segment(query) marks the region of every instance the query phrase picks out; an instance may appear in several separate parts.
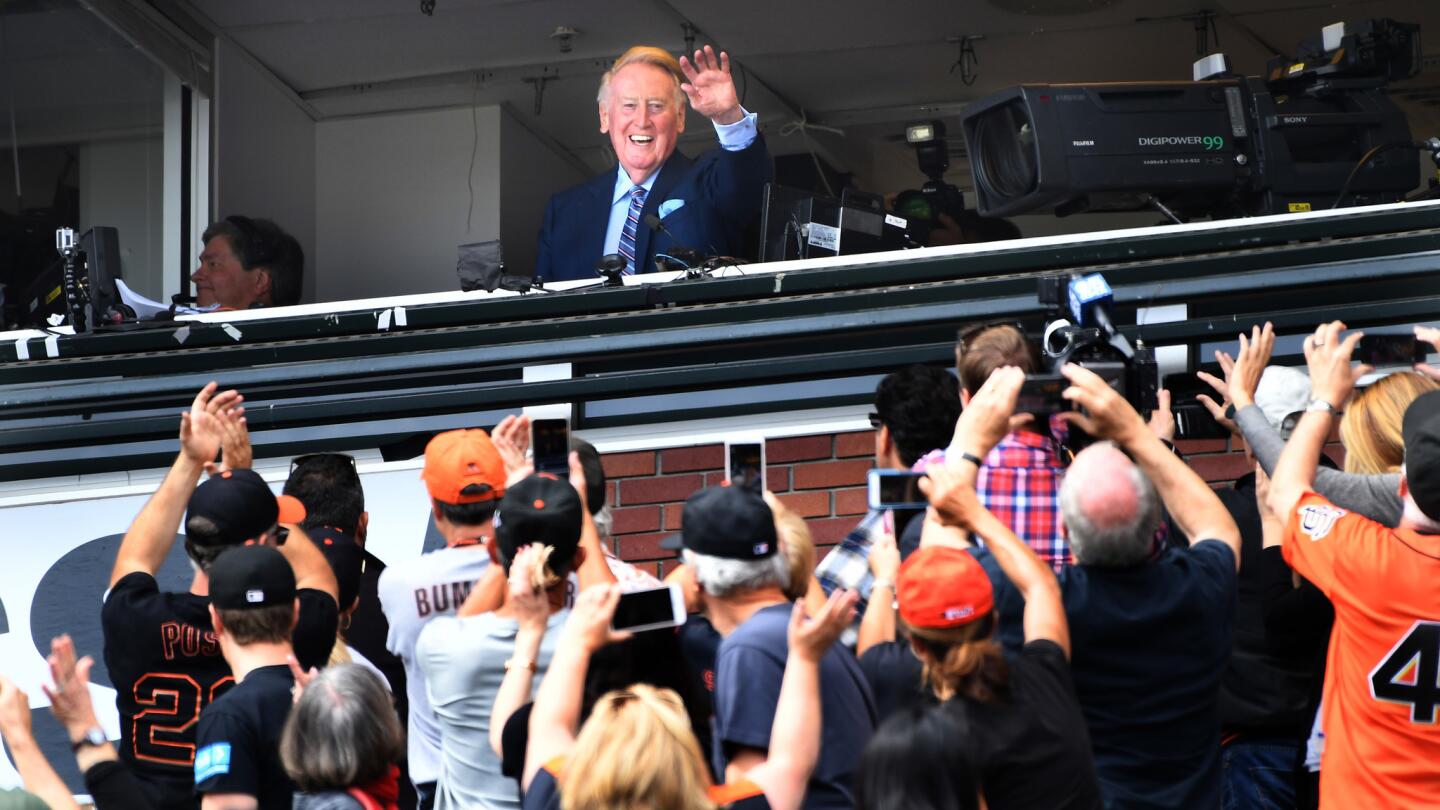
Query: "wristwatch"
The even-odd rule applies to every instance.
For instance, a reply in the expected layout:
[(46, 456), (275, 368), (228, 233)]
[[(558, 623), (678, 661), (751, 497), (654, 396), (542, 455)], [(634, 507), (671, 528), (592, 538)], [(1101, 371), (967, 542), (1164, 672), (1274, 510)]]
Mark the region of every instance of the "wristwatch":
[(1308, 402), (1305, 408), (1305, 412), (1324, 412), (1332, 414), (1338, 413), (1337, 408), (1326, 401), (1319, 399), (1312, 398)]
[(102, 746), (108, 743), (108, 738), (104, 730), (98, 726), (91, 726), (79, 740), (72, 742), (72, 752), (78, 752), (82, 747), (91, 746)]

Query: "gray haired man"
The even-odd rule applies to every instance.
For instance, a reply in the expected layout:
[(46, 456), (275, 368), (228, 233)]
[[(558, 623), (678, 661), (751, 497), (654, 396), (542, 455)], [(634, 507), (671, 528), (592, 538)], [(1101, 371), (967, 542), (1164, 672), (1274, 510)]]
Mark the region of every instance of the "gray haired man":
[[(789, 580), (787, 565), (779, 551), (773, 513), (760, 496), (739, 487), (722, 486), (701, 490), (690, 497), (684, 507), (680, 540), (685, 562), (693, 571), (707, 615), (724, 638), (719, 648), (714, 689), (715, 716), (713, 728), (715, 772), (723, 774), (731, 764), (744, 772), (767, 760), (772, 726), (788, 651), (787, 628), (792, 608), (781, 590)], [(820, 685), (824, 725), (819, 759), (806, 793), (804, 808), (850, 808), (852, 775), (875, 724), (874, 700), (857, 662), (848, 652), (832, 647), (822, 659)]]

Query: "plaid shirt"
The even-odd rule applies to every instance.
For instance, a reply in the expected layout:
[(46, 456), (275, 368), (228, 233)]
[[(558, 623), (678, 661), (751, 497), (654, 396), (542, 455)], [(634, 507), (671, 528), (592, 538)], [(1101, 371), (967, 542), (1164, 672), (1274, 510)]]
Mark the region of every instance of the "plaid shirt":
[(887, 533), (893, 533), (893, 516), (887, 511), (872, 510), (866, 514), (855, 528), (839, 544), (831, 549), (816, 567), (815, 576), (827, 595), (839, 588), (855, 590), (860, 594), (856, 620), (842, 635), (842, 641), (853, 648), (856, 644), (859, 620), (864, 614), (873, 584), (873, 577), (869, 568), (868, 558), (874, 537)]
[[(1017, 431), (1009, 434), (988, 454), (978, 476), (976, 489), (980, 502), (1003, 523), (1012, 529), (1020, 540), (1028, 544), (1041, 560), (1058, 572), (1073, 564), (1073, 558), (1062, 528), (1059, 489), (1064, 469), (1057, 452), (1058, 446), (1052, 438), (1031, 432)], [(944, 451), (935, 451), (919, 461), (914, 469), (923, 470), (926, 464), (944, 462)]]

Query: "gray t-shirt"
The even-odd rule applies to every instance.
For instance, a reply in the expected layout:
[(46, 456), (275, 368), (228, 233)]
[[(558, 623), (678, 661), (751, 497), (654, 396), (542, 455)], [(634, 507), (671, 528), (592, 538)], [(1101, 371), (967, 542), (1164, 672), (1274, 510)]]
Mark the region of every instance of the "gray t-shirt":
[[(424, 627), (416, 644), (415, 655), (430, 703), (442, 733), (440, 767), (435, 808), (441, 810), (469, 808), (520, 808), (517, 782), (502, 774), (500, 759), (489, 746), (489, 729), (494, 700), (505, 674), (504, 662), (512, 658), (518, 622), (489, 613), (465, 618), (439, 617)], [(560, 630), (570, 611), (563, 609), (550, 616), (531, 688), (536, 689), (549, 664)]]

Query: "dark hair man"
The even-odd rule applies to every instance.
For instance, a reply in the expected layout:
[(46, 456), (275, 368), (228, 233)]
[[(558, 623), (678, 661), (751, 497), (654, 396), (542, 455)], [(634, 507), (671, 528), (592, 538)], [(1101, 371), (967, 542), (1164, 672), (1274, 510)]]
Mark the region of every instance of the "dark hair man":
[[(119, 547), (102, 613), (105, 663), (115, 689), (121, 729), (120, 756), (147, 785), (153, 807), (194, 808), (195, 722), (202, 709), (234, 683), (209, 620), (210, 567), (222, 552), (247, 542), (274, 543), (281, 530), (277, 524), (293, 525), (304, 519), (303, 507), (295, 499), (275, 496), (261, 478), (248, 468), (250, 451), (242, 419), (241, 397), (234, 390), (216, 394), (214, 382), (201, 390), (180, 423), (181, 450), (161, 485), (134, 521)], [(298, 528), (292, 528), (280, 553), (292, 561), (302, 610), (293, 636), (296, 654), (303, 666), (323, 666), (335, 638), (337, 615), (335, 580), (326, 561)], [(155, 579), (171, 549), (187, 506), (185, 549), (195, 570), (188, 593), (163, 593)], [(228, 471), (195, 486), (204, 464), (215, 458), (223, 443)]]
[(198, 306), (238, 310), (259, 306), (287, 306), (299, 303), (304, 262), (303, 250), (297, 240), (270, 220), (250, 218), (236, 215), (211, 224), (203, 234), (204, 249), (199, 258), (199, 265), (190, 277), (195, 286)]
[(1323, 324), (1303, 342), (1313, 395), (1275, 466), (1268, 499), (1270, 509), (1281, 524), (1282, 554), (1295, 571), (1324, 592), (1334, 606), (1335, 618), (1325, 675), (1322, 721), (1326, 741), (1320, 769), (1320, 807), (1329, 810), (1354, 807), (1431, 807), (1440, 793), (1440, 773), (1434, 765), (1440, 753), (1438, 671), (1440, 667), (1440, 468), (1440, 392), (1429, 392), (1412, 401), (1403, 417), (1404, 462), (1397, 491), (1403, 503), (1399, 525), (1393, 528), (1336, 505), (1313, 491), (1318, 459), (1336, 415), (1351, 396), (1357, 371), (1351, 367), (1351, 355), (1362, 334), (1354, 331), (1342, 340), (1343, 322)]
[[(714, 773), (724, 774), (731, 765), (744, 773), (765, 762), (772, 744), (785, 744), (770, 738), (788, 651), (787, 630), (792, 609), (782, 590), (789, 581), (789, 570), (778, 548), (773, 512), (759, 496), (738, 487), (713, 487), (696, 492), (685, 502), (680, 539), (685, 564), (695, 573), (707, 617), (724, 638), (717, 657), (714, 697)], [(876, 712), (873, 698), (855, 659), (849, 652), (833, 647), (821, 659), (820, 688), (824, 725), (819, 756), (802, 807), (851, 809), (853, 776), (866, 742), (874, 731)]]
[(517, 552), (535, 542), (544, 547), (544, 563), (536, 566), (544, 575), (543, 589), (550, 611), (545, 634), (533, 656), (521, 661), (515, 654), (520, 626), (508, 604), (492, 612), (462, 617), (440, 616), (422, 629), (414, 651), (433, 710), (442, 730), (442, 748), (436, 807), (445, 810), (480, 807), (519, 809), (515, 780), (502, 774), (500, 758), (491, 747), (489, 725), (496, 696), (507, 671), (517, 666), (531, 672), (536, 682), (544, 675), (569, 610), (565, 607), (570, 575), (585, 559), (585, 549), (580, 546), (583, 519), (581, 499), (571, 483), (545, 473), (528, 476), (510, 487), (501, 501), (495, 519), (495, 533), (487, 544), (492, 564), (500, 564), (508, 575)]
[(416, 788), (422, 809), (431, 807), (435, 799), (435, 783), (440, 774), (441, 731), (427, 697), (424, 677), (416, 661), (415, 644), (424, 626), (439, 615), (454, 615), (491, 562), (487, 549), (494, 535), (493, 521), (496, 507), (505, 492), (506, 472), (503, 459), (485, 430), (453, 430), (435, 436), (426, 447), (422, 477), (430, 496), (433, 522), (447, 547), (388, 566), (379, 581), (379, 598), (390, 628), (386, 647), (404, 662), (409, 708), (407, 746), (410, 777)]
[(223, 552), (212, 566), (210, 617), (222, 652), (237, 684), (202, 712), (196, 733), (195, 788), (202, 796), (201, 810), (285, 810), (291, 807), (295, 788), (285, 771), (279, 755), (280, 739), (291, 705), (295, 681), (286, 659), (293, 653), (290, 638), (300, 608), (295, 574), (286, 558), (276, 549), (263, 546), (240, 546)]
[[(941, 368), (913, 365), (885, 376), (876, 388), (875, 412), (869, 415), (875, 432), (875, 464), (880, 469), (908, 470), (924, 455), (948, 444), (961, 410), (954, 377)], [(875, 533), (897, 534), (905, 528), (905, 522), (916, 513), (899, 516), (871, 509), (855, 528), (816, 565), (815, 576), (827, 594), (839, 588), (859, 592), (858, 613), (863, 615), (873, 588), (879, 585), (893, 600), (894, 582), (875, 582), (870, 572), (868, 561)], [(841, 637), (852, 648), (856, 640), (853, 627)]]
[[(620, 56), (602, 78), (597, 98), (601, 133), (608, 133), (619, 167), (551, 197), (538, 240), (536, 274), (547, 281), (595, 278), (595, 263), (602, 255), (619, 254), (627, 260), (627, 273), (652, 273), (654, 256), (677, 244), (724, 255), (740, 253), (743, 230), (759, 214), (764, 186), (774, 171), (754, 114), (741, 108), (726, 53), (716, 55), (710, 46), (678, 61), (663, 49), (636, 45)], [(678, 138), (685, 128), (686, 96), (693, 108), (714, 124), (721, 147), (693, 160), (675, 151)], [(643, 224), (650, 214), (662, 219), (669, 234)]]
[[(1072, 641), (1072, 676), (1094, 749), (1096, 770), (1107, 807), (1219, 807), (1221, 799), (1219, 683), (1230, 652), (1240, 546), (1239, 530), (1213, 490), (1164, 444), (1128, 402), (1094, 373), (1071, 363), (1060, 371), (1072, 384), (1064, 394), (1082, 413), (1064, 413), (1065, 419), (1101, 441), (1078, 453), (1068, 470), (1059, 495), (1075, 563), (1058, 574)], [(996, 568), (994, 557), (984, 550), (976, 552), (994, 583), (1003, 640), (1012, 652), (1022, 644), (1023, 598)], [(1190, 545), (1155, 547), (1163, 507)], [(951, 451), (973, 455), (986, 444), (958, 430)], [(991, 436), (1007, 430), (1005, 419), (986, 420)], [(1018, 370), (1004, 369), (1018, 395)]]

